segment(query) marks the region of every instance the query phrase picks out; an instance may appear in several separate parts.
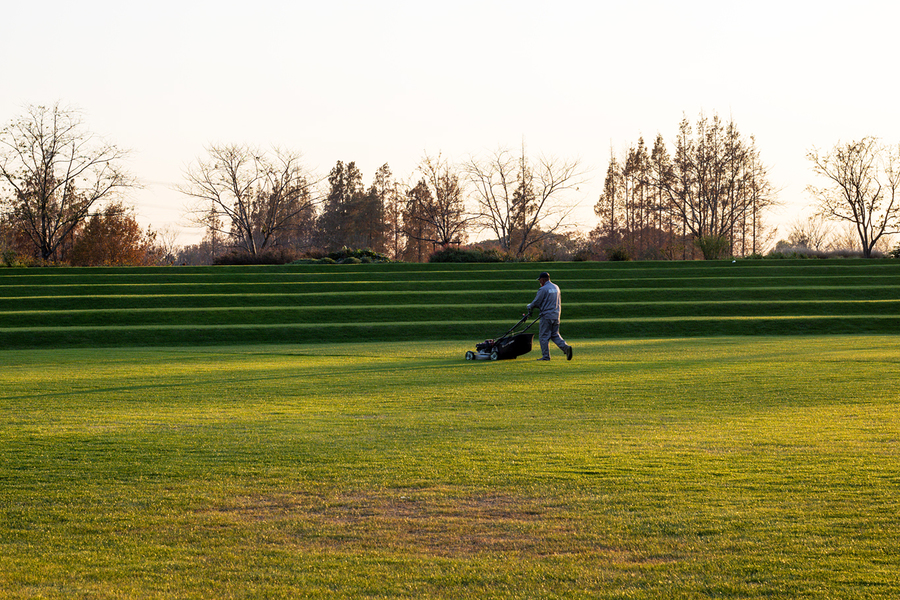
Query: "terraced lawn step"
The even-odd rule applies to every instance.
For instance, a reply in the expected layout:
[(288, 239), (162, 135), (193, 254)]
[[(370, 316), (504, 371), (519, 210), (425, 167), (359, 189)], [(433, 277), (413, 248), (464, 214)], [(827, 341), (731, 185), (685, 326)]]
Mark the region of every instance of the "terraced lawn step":
[[(358, 307), (397, 305), (450, 305), (460, 307), (475, 305), (501, 306), (506, 305), (519, 307), (533, 298), (532, 290), (476, 290), (450, 291), (440, 290), (405, 292), (400, 298), (397, 291), (327, 292), (292, 294), (251, 293), (231, 294), (179, 294), (75, 295), (0, 297), (0, 314), (16, 312), (41, 312), (75, 310), (217, 308), (311, 307), (329, 306)], [(836, 302), (900, 300), (900, 284), (894, 285), (825, 286), (805, 287), (687, 288), (656, 288), (635, 290), (601, 289), (563, 290), (566, 309), (579, 304), (607, 304), (673, 302), (751, 302), (832, 301)]]
[[(28, 311), (11, 311), (0, 313), (0, 328), (42, 327), (51, 324), (55, 327), (133, 326), (164, 325), (170, 326), (251, 324), (264, 325), (320, 324), (337, 323), (344, 324), (436, 322), (483, 319), (486, 314), (496, 318), (506, 316), (514, 320), (523, 312), (522, 304), (416, 304), (399, 306), (376, 305), (281, 307), (268, 306), (197, 308), (87, 309)], [(900, 300), (840, 300), (832, 301), (812, 300), (808, 301), (766, 301), (752, 302), (738, 301), (578, 303), (567, 301), (563, 315), (566, 320), (669, 318), (731, 317), (768, 318), (786, 316), (859, 316), (900, 315)]]
[(501, 334), (516, 321), (536, 290), (535, 274), (546, 268), (563, 289), (563, 335), (573, 338), (872, 333), (897, 333), (900, 329), (900, 261), (786, 261), (506, 264), (478, 265), (292, 265), (281, 267), (205, 267), (0, 270), (0, 343), (5, 347), (47, 347), (77, 345), (159, 345), (274, 342), (289, 343), (439, 339), (476, 341)]
[[(80, 346), (147, 346), (280, 343), (300, 344), (319, 343), (341, 343), (367, 341), (397, 342), (433, 339), (459, 342), (467, 347), (487, 338), (497, 337), (513, 325), (514, 321), (433, 322), (329, 323), (195, 325), (102, 326), (94, 327), (28, 327), (0, 330), (0, 346), (7, 348), (22, 348)], [(900, 332), (900, 316), (866, 315), (860, 316), (721, 317), (688, 317), (621, 319), (571, 319), (565, 321), (562, 333), (574, 345), (578, 339), (619, 338), (669, 338), (726, 335), (730, 336), (851, 334), (894, 335)], [(530, 332), (537, 333), (535, 325)]]

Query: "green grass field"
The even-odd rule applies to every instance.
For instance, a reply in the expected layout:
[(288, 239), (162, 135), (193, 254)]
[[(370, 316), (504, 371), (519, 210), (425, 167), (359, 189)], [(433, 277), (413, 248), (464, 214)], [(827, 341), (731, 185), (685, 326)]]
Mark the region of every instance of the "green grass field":
[[(391, 265), (180, 268), (0, 269), (0, 598), (811, 598), (900, 598), (900, 393), (900, 260), (463, 265)], [(464, 351), (512, 326), (534, 294), (536, 273), (548, 268), (564, 291), (562, 334), (576, 347), (575, 360), (536, 363), (534, 353), (513, 361), (465, 362)]]
[(578, 352), (574, 361), (465, 362), (466, 342), (427, 341), (391, 343), (20, 349), (0, 351), (0, 597), (19, 598), (893, 598), (900, 596), (900, 413), (896, 383), (900, 377), (900, 336), (819, 336), (585, 340), (564, 329)]

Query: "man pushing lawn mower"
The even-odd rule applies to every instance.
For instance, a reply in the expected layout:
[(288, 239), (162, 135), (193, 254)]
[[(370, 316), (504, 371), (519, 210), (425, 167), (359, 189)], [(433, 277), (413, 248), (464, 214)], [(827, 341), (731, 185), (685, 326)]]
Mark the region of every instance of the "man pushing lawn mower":
[[(572, 360), (572, 347), (565, 342), (559, 334), (559, 325), (561, 304), (559, 287), (551, 282), (548, 272), (542, 272), (539, 277), (540, 288), (533, 302), (527, 305), (527, 313), (523, 314), (522, 319), (497, 339), (489, 339), (476, 345), (476, 351), (466, 351), (466, 360), (487, 360), (514, 359), (531, 351), (532, 347), (533, 334), (527, 333), (528, 329), (540, 319), (539, 339), (542, 355), (538, 360), (549, 361), (549, 342), (551, 338), (565, 354), (568, 360)], [(533, 308), (539, 309), (539, 316), (522, 329), (519, 329), (531, 315)]]
[(539, 361), (550, 361), (549, 342), (551, 340), (565, 353), (567, 360), (572, 360), (573, 348), (559, 335), (559, 328), (561, 309), (561, 300), (559, 287), (550, 281), (550, 276), (548, 272), (541, 272), (538, 278), (539, 289), (533, 301), (527, 305), (527, 315), (531, 314), (532, 310), (537, 309), (540, 317), (539, 334), (539, 341), (542, 355)]

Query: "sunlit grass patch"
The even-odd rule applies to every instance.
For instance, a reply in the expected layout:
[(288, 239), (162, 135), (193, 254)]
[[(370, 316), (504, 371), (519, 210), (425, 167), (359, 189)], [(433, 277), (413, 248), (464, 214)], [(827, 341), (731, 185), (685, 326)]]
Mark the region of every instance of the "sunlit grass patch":
[(0, 587), (12, 597), (463, 597), (795, 597), (888, 598), (898, 595), (900, 424), (894, 383), (900, 375), (900, 338), (850, 336), (576, 341), (576, 360), (541, 364), (526, 357), (494, 363), (464, 361), (465, 342), (431, 342), (78, 350), (0, 351)]

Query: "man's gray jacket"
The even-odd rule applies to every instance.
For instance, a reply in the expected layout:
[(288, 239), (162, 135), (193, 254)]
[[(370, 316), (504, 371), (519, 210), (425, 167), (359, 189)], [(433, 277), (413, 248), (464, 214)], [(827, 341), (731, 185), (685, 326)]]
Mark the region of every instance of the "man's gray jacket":
[(528, 310), (537, 309), (542, 319), (559, 320), (561, 312), (561, 300), (559, 287), (550, 281), (549, 281), (540, 287), (534, 300), (527, 305)]

